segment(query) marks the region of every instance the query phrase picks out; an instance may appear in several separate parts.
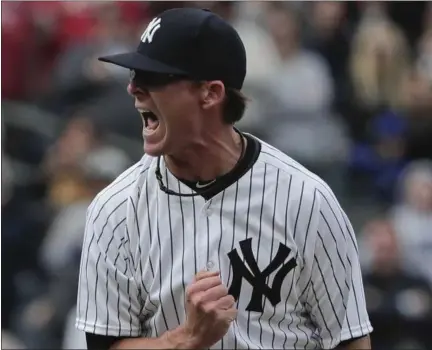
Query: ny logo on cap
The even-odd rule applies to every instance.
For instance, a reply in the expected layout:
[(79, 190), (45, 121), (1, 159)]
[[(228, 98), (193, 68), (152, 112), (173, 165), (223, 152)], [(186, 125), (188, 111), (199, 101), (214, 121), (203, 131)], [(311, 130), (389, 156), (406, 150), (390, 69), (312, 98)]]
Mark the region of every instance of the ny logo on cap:
[(159, 18), (154, 18), (148, 25), (141, 37), (141, 41), (144, 43), (149, 42), (147, 43), (151, 43), (156, 32), (161, 26), (161, 19)]

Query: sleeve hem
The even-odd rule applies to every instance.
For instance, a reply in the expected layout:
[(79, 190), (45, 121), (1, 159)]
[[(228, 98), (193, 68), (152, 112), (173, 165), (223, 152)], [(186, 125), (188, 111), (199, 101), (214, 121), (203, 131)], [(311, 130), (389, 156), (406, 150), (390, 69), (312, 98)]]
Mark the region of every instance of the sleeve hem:
[(365, 336), (373, 331), (373, 327), (369, 321), (367, 322), (360, 324), (362, 325), (355, 326), (348, 328), (343, 329), (341, 333), (341, 337), (340, 342), (345, 341), (354, 338)]
[(90, 323), (80, 320), (76, 320), (75, 327), (79, 330), (89, 333), (100, 335), (122, 337), (122, 336), (127, 337), (137, 337), (141, 335), (140, 329), (136, 328), (123, 328), (115, 327), (107, 325), (94, 324)]
[(347, 328), (342, 329), (340, 335), (340, 339), (336, 338), (332, 339), (330, 338), (326, 338), (321, 340), (321, 344), (323, 349), (332, 349), (337, 346), (340, 342), (355, 338), (361, 337), (370, 334), (373, 330), (372, 324), (368, 321), (360, 325), (354, 326)]

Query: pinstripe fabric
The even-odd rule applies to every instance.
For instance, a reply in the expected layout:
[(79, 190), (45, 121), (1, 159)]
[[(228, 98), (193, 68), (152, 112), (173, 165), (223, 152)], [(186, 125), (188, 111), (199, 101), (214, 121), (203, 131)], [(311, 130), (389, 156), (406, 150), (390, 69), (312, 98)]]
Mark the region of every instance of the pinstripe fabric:
[[(264, 294), (262, 301), (263, 312), (247, 311), (255, 287), (243, 278), (237, 302), (238, 316), (223, 339), (214, 345), (215, 349), (244, 349), (277, 348), (303, 349), (332, 348), (343, 340), (368, 334), (372, 331), (366, 310), (355, 236), (348, 219), (329, 188), (324, 182), (287, 156), (263, 142), (261, 152), (252, 168), (238, 181), (207, 201), (201, 197), (186, 197), (168, 196), (159, 189), (154, 173), (156, 159), (146, 156), (97, 196), (89, 208), (81, 265), (77, 314), (77, 327), (87, 332), (115, 336), (140, 336), (155, 337), (185, 321), (184, 290), (199, 270), (206, 268), (220, 269), (223, 282), (229, 287), (233, 282), (234, 270), (228, 254), (236, 250), (246, 267), (240, 243), (249, 239), (259, 271), (263, 272), (275, 257), (280, 246), (288, 248), (289, 254), (284, 263), (293, 258), (296, 266), (283, 277), (279, 302), (274, 306)], [(191, 189), (176, 179), (164, 166), (162, 161), (162, 173), (167, 186), (183, 193), (191, 193)], [(272, 289), (278, 269), (265, 277), (265, 284)]]

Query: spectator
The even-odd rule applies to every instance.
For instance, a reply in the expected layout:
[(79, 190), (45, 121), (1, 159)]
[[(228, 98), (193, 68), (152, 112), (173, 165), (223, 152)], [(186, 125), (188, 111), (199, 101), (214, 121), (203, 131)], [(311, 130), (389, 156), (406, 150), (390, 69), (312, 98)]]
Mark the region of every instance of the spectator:
[(80, 41), (66, 48), (58, 58), (54, 71), (53, 80), (53, 90), (54, 96), (50, 96), (47, 107), (51, 110), (62, 115), (70, 113), (66, 106), (75, 105), (85, 106), (93, 99), (105, 94), (113, 84), (126, 84), (128, 77), (128, 72), (121, 69), (107, 67), (97, 60), (99, 56), (131, 49), (132, 41), (127, 22), (123, 21), (120, 10), (115, 2), (103, 3), (93, 9), (96, 21), (89, 36), (87, 36), (85, 41)]
[(398, 103), (401, 85), (409, 70), (410, 66), (408, 50), (407, 44), (402, 32), (396, 26), (388, 20), (384, 19), (378, 21), (365, 21), (359, 27), (354, 39), (351, 66), (351, 74), (356, 96), (363, 105), (368, 108), (376, 108), (382, 106), (393, 108), (399, 107)]
[(400, 242), (401, 253), (405, 265), (412, 273), (416, 273), (427, 279), (432, 287), (432, 183), (432, 161), (418, 161), (412, 163), (407, 167), (402, 175), (399, 189), (400, 193), (399, 199), (392, 211), (392, 221), (396, 230), (397, 236)]
[[(376, 116), (370, 123), (370, 132), (371, 136), (369, 142), (358, 142), (352, 150), (351, 169), (358, 173), (363, 173), (367, 175), (374, 197), (380, 201), (387, 203), (393, 201), (395, 188), (398, 179), (408, 160), (406, 155), (408, 126), (406, 120), (398, 114), (389, 111)], [(372, 195), (369, 191), (366, 195)]]
[(417, 68), (420, 75), (424, 76), (424, 78), (429, 84), (432, 83), (432, 24), (424, 33), (421, 38), (419, 42), (419, 52), (417, 60)]
[(130, 161), (122, 152), (115, 148), (107, 146), (99, 146), (82, 157), (74, 174), (77, 184), (75, 188), (75, 194), (71, 195), (69, 203), (62, 206), (55, 217), (45, 237), (39, 252), (39, 263), (44, 272), (46, 278), (43, 282), (42, 293), (34, 298), (24, 309), (21, 314), (20, 331), (29, 347), (59, 347), (62, 341), (65, 324), (68, 315), (76, 302), (76, 286), (78, 282), (79, 265), (85, 222), (86, 213), (91, 201), (101, 190), (107, 186), (130, 165)]
[(34, 202), (30, 197), (25, 188), (20, 188), (15, 181), (17, 174), (12, 162), (7, 156), (2, 155), (2, 258), (4, 262), (2, 269), (2, 278), (3, 286), (7, 286), (2, 291), (2, 328), (8, 330), (13, 329), (14, 317), (17, 308), (21, 303), (26, 302), (26, 298), (34, 293), (34, 290), (21, 290), (18, 282), (21, 276), (29, 274), (34, 275), (38, 275), (37, 262), (37, 253), (46, 229), (46, 222), (48, 216), (44, 207), (40, 202)]
[(359, 141), (367, 141), (367, 130), (369, 121), (380, 113), (389, 111), (394, 112), (400, 112), (402, 108), (402, 87), (410, 72), (411, 65), (408, 45), (402, 31), (380, 12), (366, 12), (354, 35), (350, 60), (350, 78), (353, 91), (353, 99), (348, 118), (351, 128), (353, 137)]
[(348, 83), (348, 63), (350, 51), (350, 43), (352, 35), (352, 26), (347, 17), (347, 2), (325, 1), (307, 3), (310, 7), (310, 14), (306, 17), (307, 25), (305, 35), (305, 46), (311, 50), (316, 52), (326, 59), (330, 69), (335, 85), (335, 92), (334, 107), (337, 112), (343, 113), (349, 98)]
[(389, 19), (384, 11), (384, 4), (372, 3), (365, 11), (355, 34), (350, 61), (350, 78), (353, 92), (350, 110), (346, 111), (347, 119), (351, 129), (351, 134), (355, 141), (351, 156), (351, 169), (356, 173), (364, 174), (371, 191), (375, 192), (378, 200), (386, 202), (392, 201), (395, 183), (408, 158), (407, 143), (409, 125), (406, 114), (407, 104), (404, 98), (404, 88), (408, 80), (411, 68), (409, 47), (402, 31)]
[(418, 42), (416, 65), (410, 80), (406, 83), (404, 94), (407, 107), (407, 114), (409, 118), (408, 150), (407, 151), (411, 159), (418, 159), (425, 158), (432, 159), (432, 91), (431, 87), (432, 81), (432, 25), (428, 26)]
[(37, 49), (37, 42), (31, 13), (23, 1), (15, 1), (2, 3), (1, 44), (2, 51), (9, 54), (3, 55), (1, 64), (2, 76), (2, 98), (13, 100), (25, 100), (29, 98), (30, 88), (30, 84), (35, 70), (33, 58)]
[[(4, 268), (3, 271), (2, 282), (9, 287), (4, 289), (2, 295), (3, 305), (1, 315), (3, 325), (3, 329), (7, 329), (10, 327), (10, 323), (13, 311), (13, 307), (16, 301), (14, 283), (14, 275), (17, 271), (12, 268)], [(9, 160), (3, 153), (2, 156), (2, 164), (1, 189), (2, 187), (1, 196), (1, 205), (3, 214), (5, 213), (4, 208), (10, 201), (14, 194), (13, 191), (14, 184), (13, 183), (13, 170)], [(12, 248), (12, 243), (13, 237), (10, 237), (10, 242), (8, 234), (5, 231), (5, 226), (3, 226), (3, 236), (2, 234), (3, 247)]]
[(370, 223), (366, 230), (366, 247), (371, 253), (371, 269), (364, 277), (364, 281), (366, 300), (371, 321), (374, 327), (374, 331), (371, 336), (372, 348), (384, 349), (405, 348), (427, 349), (430, 344), (429, 332), (432, 326), (432, 291), (426, 280), (411, 273), (402, 267), (396, 235), (391, 223), (384, 219), (380, 219)]
[(268, 77), (266, 88), (271, 97), (268, 104), (264, 106), (265, 112), (262, 117), (266, 127), (264, 133), (266, 139), (294, 158), (313, 170), (330, 183), (337, 193), (342, 190), (341, 176), (343, 176), (349, 142), (343, 126), (331, 112), (334, 95), (334, 85), (328, 65), (322, 57), (301, 47), (301, 30), (299, 12), (286, 4), (274, 2), (269, 5), (266, 15), (266, 22), (279, 54), (279, 63), (273, 74)]
[(119, 150), (113, 147), (106, 146), (102, 146), (88, 153), (81, 163), (79, 171), (82, 175), (82, 190), (78, 191), (76, 198), (69, 204), (60, 210), (48, 231), (41, 249), (42, 266), (53, 276), (57, 276), (59, 271), (65, 270), (68, 266), (68, 251), (73, 251), (80, 248), (82, 244), (82, 236), (84, 232), (85, 217), (87, 209), (95, 195), (105, 187), (112, 181), (124, 170), (128, 167), (131, 163), (127, 156)]

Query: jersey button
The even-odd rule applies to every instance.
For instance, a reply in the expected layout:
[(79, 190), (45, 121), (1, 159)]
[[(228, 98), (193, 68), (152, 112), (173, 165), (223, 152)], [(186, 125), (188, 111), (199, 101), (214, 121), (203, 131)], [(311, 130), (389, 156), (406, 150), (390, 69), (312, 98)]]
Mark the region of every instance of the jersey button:
[(212, 209), (208, 208), (206, 210), (206, 216), (211, 216), (212, 212), (213, 212)]
[(207, 270), (209, 271), (214, 267), (214, 263), (212, 261), (208, 261), (206, 265)]

